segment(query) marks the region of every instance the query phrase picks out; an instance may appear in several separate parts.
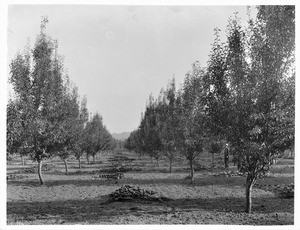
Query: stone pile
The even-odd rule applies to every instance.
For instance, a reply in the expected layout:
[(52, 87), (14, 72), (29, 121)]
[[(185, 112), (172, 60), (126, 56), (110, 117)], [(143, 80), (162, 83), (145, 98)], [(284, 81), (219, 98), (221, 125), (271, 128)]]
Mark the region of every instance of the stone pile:
[(201, 164), (196, 164), (194, 170), (195, 168), (195, 171), (207, 170), (209, 168), (205, 165)]
[(128, 185), (123, 185), (122, 187), (118, 189), (114, 192), (110, 194), (109, 193), (109, 198), (108, 202), (121, 201), (137, 201), (135, 202), (142, 201), (157, 201), (161, 202), (164, 201), (169, 200), (168, 198), (164, 197), (160, 197), (154, 196), (155, 192), (150, 190), (141, 189), (141, 188)]
[(274, 178), (274, 173), (267, 172), (267, 173), (259, 175), (258, 177), (259, 179), (270, 178)]
[(11, 175), (7, 175), (7, 180), (18, 180), (27, 178), (27, 176), (21, 175), (9, 174)]
[(116, 155), (114, 156), (109, 158), (108, 161), (115, 162), (129, 162), (135, 160), (134, 158), (130, 158), (124, 155)]
[(287, 184), (277, 185), (269, 185), (255, 184), (254, 187), (257, 188), (272, 192), (274, 192), (277, 196), (281, 198), (285, 198), (289, 199), (290, 198), (294, 198), (294, 184), (293, 183), (286, 185)]
[(42, 167), (42, 171), (50, 171), (54, 169), (55, 167), (55, 165), (53, 164), (43, 164)]
[(17, 172), (19, 173), (37, 173), (37, 171), (38, 171), (36, 167), (29, 167), (31, 168), (27, 168), (21, 169)]
[[(38, 171), (38, 166), (33, 166), (29, 168), (26, 168), (19, 170), (18, 174), (19, 173), (37, 173)], [(55, 166), (56, 165), (50, 164), (43, 164), (42, 167), (42, 171), (51, 171)]]
[(101, 172), (113, 173), (118, 172), (123, 172), (138, 171), (142, 171), (142, 168), (137, 164), (131, 164), (119, 163), (121, 164), (116, 163), (118, 164), (113, 164), (109, 165), (104, 168), (99, 170)]
[(224, 169), (224, 165), (220, 164), (216, 164), (216, 163), (208, 165), (207, 165), (196, 163), (195, 166), (195, 171), (207, 170), (220, 169)]
[(273, 192), (279, 197), (281, 198), (285, 198), (289, 199), (290, 198), (294, 198), (294, 184), (292, 183), (287, 185), (286, 184), (278, 185), (269, 185), (255, 184), (254, 187), (268, 191)]
[(294, 184), (288, 184), (290, 185), (285, 185), (276, 189), (275, 191), (275, 195), (276, 194), (281, 198), (287, 199), (294, 198)]
[(212, 175), (218, 177), (218, 176), (222, 177), (226, 177), (239, 176), (243, 176), (244, 174), (238, 171), (221, 171), (223, 172), (216, 173), (212, 173)]

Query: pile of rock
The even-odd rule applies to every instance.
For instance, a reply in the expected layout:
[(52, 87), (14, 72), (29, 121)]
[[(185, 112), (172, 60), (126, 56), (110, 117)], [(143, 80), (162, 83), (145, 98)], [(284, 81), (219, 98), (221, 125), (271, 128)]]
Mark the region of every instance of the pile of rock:
[(42, 167), (42, 171), (50, 171), (54, 169), (55, 167), (55, 165), (53, 164), (43, 164)]
[(142, 171), (142, 169), (140, 165), (136, 164), (117, 163), (115, 163), (113, 164), (109, 165), (108, 164), (105, 168), (98, 170), (101, 172), (113, 173), (120, 172), (138, 171)]
[(125, 165), (119, 168), (121, 169), (118, 169), (122, 171), (122, 172), (137, 171), (142, 171), (142, 167), (138, 164), (128, 164), (126, 165)]
[(224, 169), (225, 168), (224, 165), (218, 164), (214, 164), (216, 163), (210, 165), (206, 168), (211, 169)]
[(29, 167), (31, 168), (27, 168), (21, 169), (17, 172), (19, 173), (36, 173), (37, 172), (37, 168), (35, 167)]
[(6, 179), (9, 180), (18, 180), (27, 178), (29, 176), (21, 175), (10, 174), (9, 176), (8, 174)]
[(209, 168), (205, 165), (201, 164), (196, 164), (194, 170), (197, 171), (207, 170)]
[(238, 171), (221, 171), (223, 172), (216, 173), (212, 173), (212, 175), (218, 177), (218, 176), (222, 177), (226, 177), (239, 176), (244, 176), (244, 174)]
[[(19, 170), (18, 174), (19, 173), (37, 173), (38, 171), (38, 166), (33, 166), (29, 168), (26, 168)], [(54, 167), (55, 169), (55, 165), (53, 164), (43, 164), (42, 167), (42, 171), (49, 171), (53, 170)]]
[(132, 158), (130, 158), (124, 155), (116, 155), (114, 156), (109, 158), (108, 161), (115, 162), (130, 162), (136, 159)]
[(274, 173), (268, 172), (264, 173), (266, 174), (261, 174), (257, 177), (260, 179), (269, 178), (274, 178)]
[(291, 199), (289, 198), (294, 198), (294, 185), (292, 182), (291, 184), (285, 185), (286, 184), (278, 185), (269, 185), (255, 184), (254, 187), (257, 188), (272, 192), (274, 192), (278, 197), (282, 198)]
[(290, 185), (285, 185), (276, 189), (275, 191), (275, 195), (276, 194), (281, 198), (287, 199), (294, 198), (294, 184), (288, 184)]
[(118, 189), (114, 192), (110, 194), (109, 193), (109, 198), (108, 202), (121, 201), (137, 201), (135, 202), (142, 201), (156, 201), (163, 202), (161, 201), (171, 200), (168, 198), (164, 197), (160, 197), (154, 196), (155, 192), (150, 190), (141, 189), (141, 188), (128, 185), (125, 185)]

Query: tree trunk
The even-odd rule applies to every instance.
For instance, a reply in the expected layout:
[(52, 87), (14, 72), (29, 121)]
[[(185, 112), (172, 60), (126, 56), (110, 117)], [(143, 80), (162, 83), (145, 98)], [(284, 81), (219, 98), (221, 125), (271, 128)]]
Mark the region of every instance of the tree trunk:
[(151, 163), (153, 163), (153, 159), (151, 155), (150, 157), (151, 161)]
[(212, 153), (212, 164), (214, 164), (214, 153)]
[(172, 171), (172, 164), (173, 158), (171, 156), (170, 160), (169, 164), (170, 162), (169, 167), (169, 173), (173, 172)]
[(25, 164), (24, 156), (22, 154), (21, 157), (22, 166), (26, 165)]
[(251, 213), (252, 209), (252, 188), (255, 182), (255, 180), (252, 175), (248, 175), (247, 177), (246, 184), (246, 203), (245, 212), (250, 213)]
[(89, 166), (89, 155), (86, 155), (87, 163)]
[(95, 155), (93, 155), (93, 164), (95, 161)]
[(78, 161), (79, 165), (79, 169), (81, 169), (81, 158), (79, 156)]
[(157, 163), (157, 167), (159, 167), (159, 158), (156, 158)]
[(192, 161), (190, 161), (190, 168), (191, 172), (190, 170), (191, 183), (194, 183), (194, 166)]
[(63, 160), (65, 167), (65, 174), (68, 175), (68, 166), (67, 161), (68, 160), (64, 159)]
[(41, 186), (42, 184), (43, 186), (44, 182), (42, 175), (42, 160), (38, 160), (38, 174)]

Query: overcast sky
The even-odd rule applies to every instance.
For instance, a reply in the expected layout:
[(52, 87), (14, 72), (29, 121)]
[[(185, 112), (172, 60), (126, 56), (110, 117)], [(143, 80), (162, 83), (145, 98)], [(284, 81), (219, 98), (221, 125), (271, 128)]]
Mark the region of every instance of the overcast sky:
[[(64, 64), (71, 79), (79, 89), (79, 94), (87, 96), (89, 111), (93, 113), (98, 112), (102, 115), (105, 124), (110, 132), (116, 132), (131, 131), (138, 127), (141, 115), (145, 108), (146, 101), (151, 92), (156, 97), (162, 87), (166, 86), (169, 80), (174, 76), (177, 84), (182, 83), (186, 73), (191, 69), (191, 64), (197, 60), (205, 67), (214, 37), (214, 28), (219, 26), (225, 39), (225, 32), (229, 17), (238, 12), (245, 25), (248, 18), (246, 6), (112, 6), (90, 5), (14, 5), (9, 7), (8, 16), (8, 63), (13, 58), (18, 50), (23, 51), (28, 39), (33, 46), (36, 36), (39, 32), (41, 17), (47, 15), (49, 20), (46, 32), (59, 42), (59, 53), (65, 57)], [(252, 8), (252, 13), (256, 11)]]

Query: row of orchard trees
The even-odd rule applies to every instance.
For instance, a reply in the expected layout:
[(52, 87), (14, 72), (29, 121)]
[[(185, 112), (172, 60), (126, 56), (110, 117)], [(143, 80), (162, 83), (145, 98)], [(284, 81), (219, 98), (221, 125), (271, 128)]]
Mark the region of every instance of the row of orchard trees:
[(295, 6), (259, 6), (256, 20), (250, 20), (247, 28), (243, 29), (237, 16), (230, 19), (227, 31), (227, 42), (221, 42), (218, 28), (215, 31), (215, 38), (206, 68), (202, 68), (197, 61), (192, 66), (192, 70), (187, 73), (182, 87), (176, 91), (174, 79), (168, 86), (166, 90), (162, 90), (159, 96), (155, 101), (151, 95), (138, 129), (132, 132), (126, 143), (126, 147), (135, 151), (148, 154), (157, 159), (163, 154), (170, 160), (170, 173), (172, 162), (176, 156), (185, 156), (189, 163), (191, 171), (191, 181), (194, 181), (194, 159), (205, 149), (218, 149), (218, 143), (222, 140), (230, 144), (230, 150), (239, 170), (246, 174), (246, 211), (251, 213), (251, 190), (258, 176), (268, 171), (274, 156), (284, 150), (294, 147), (295, 85)]
[(47, 18), (43, 18), (39, 35), (38, 34), (33, 50), (27, 48), (23, 54), (19, 53), (16, 56), (11, 62), (10, 67), (10, 76), (9, 81), (12, 85), (14, 92), (14, 96), (9, 99), (7, 106), (7, 154), (13, 154), (17, 153), (23, 156), (29, 156), (38, 162), (38, 173), (41, 184), (45, 183), (42, 176), (42, 166), (43, 160), (54, 156), (58, 156), (64, 161), (66, 169), (66, 173), (68, 173), (67, 160), (72, 153), (79, 162), (81, 168), (80, 159), (84, 151), (88, 158), (95, 155), (98, 151), (113, 148), (113, 138), (103, 124), (101, 116), (97, 114), (90, 118), (87, 108), (87, 102), (85, 97), (80, 101), (77, 88), (71, 84), (66, 72), (63, 67), (63, 59), (59, 56), (57, 42), (52, 39), (45, 31), (47, 22)]

